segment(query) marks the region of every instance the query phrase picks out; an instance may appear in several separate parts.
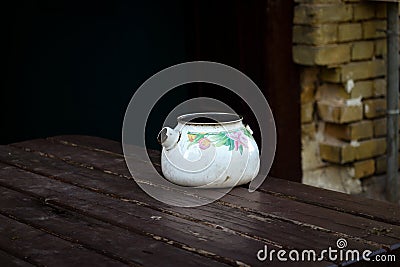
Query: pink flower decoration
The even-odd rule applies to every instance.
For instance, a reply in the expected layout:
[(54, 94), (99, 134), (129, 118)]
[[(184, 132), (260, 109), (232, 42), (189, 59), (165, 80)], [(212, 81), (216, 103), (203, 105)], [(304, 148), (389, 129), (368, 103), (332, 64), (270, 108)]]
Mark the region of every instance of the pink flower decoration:
[(199, 148), (203, 150), (204, 150), (210, 147), (211, 141), (207, 138), (204, 138), (200, 139), (198, 143), (199, 143)]
[(243, 145), (243, 147), (247, 147), (247, 138), (243, 135), (241, 131), (235, 131), (237, 132), (228, 133), (227, 135), (230, 139), (234, 140), (235, 150), (237, 151), (240, 145)]

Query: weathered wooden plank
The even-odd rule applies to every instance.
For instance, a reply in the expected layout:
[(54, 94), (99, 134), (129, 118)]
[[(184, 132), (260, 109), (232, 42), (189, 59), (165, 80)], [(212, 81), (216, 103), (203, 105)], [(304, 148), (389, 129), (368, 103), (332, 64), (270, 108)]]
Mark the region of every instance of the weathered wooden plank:
[(42, 231), (19, 222), (10, 218), (0, 215), (0, 249), (19, 258), (28, 260), (36, 265), (49, 266), (63, 266), (86, 265), (92, 264), (98, 266), (124, 266), (125, 264), (77, 245), (46, 233)]
[[(46, 138), (49, 140), (56, 140), (63, 143), (73, 146), (78, 146), (93, 149), (100, 151), (111, 152), (118, 154), (123, 154), (122, 145), (121, 143), (116, 141), (99, 137), (92, 136), (78, 135), (60, 135), (62, 136), (57, 136)], [(31, 141), (27, 140), (29, 141), (19, 142), (19, 144), (28, 143)]]
[(344, 237), (355, 237), (381, 244), (386, 247), (400, 242), (400, 226), (380, 222), (344, 213), (339, 213), (332, 210), (317, 207), (303, 203), (294, 202), (287, 199), (278, 198), (259, 192), (253, 192), (250, 196), (242, 197), (247, 189), (238, 188), (233, 190), (220, 201), (229, 206), (233, 206), (262, 215), (265, 214), (271, 214), (274, 216), (283, 217), (292, 222), (299, 225), (308, 224), (327, 232), (338, 233), (342, 233)]
[[(80, 147), (84, 147), (87, 149), (109, 153), (114, 153), (119, 155), (123, 155), (122, 144), (116, 141), (111, 140), (98, 137), (87, 136), (75, 135), (66, 135), (62, 136), (58, 136), (46, 138), (50, 141), (54, 142), (54, 141), (62, 143), (67, 145)], [(160, 152), (155, 150), (147, 150), (147, 152), (153, 164), (160, 168)]]
[(178, 248), (145, 236), (134, 233), (122, 228), (111, 225), (95, 219), (83, 216), (77, 213), (46, 204), (45, 202), (4, 187), (0, 187), (0, 214), (11, 217), (19, 221), (68, 241), (79, 244), (88, 249), (97, 251), (110, 257), (126, 263), (136, 265), (155, 266), (162, 262), (163, 266), (181, 266), (186, 265), (188, 261), (197, 266), (227, 266), (227, 265), (199, 255)]
[[(59, 144), (50, 144), (45, 140), (39, 139), (34, 141), (37, 146), (47, 145), (50, 152), (48, 153), (56, 153), (58, 149), (63, 148), (68, 149), (68, 155), (62, 160), (70, 164), (64, 163), (61, 168), (64, 172), (65, 166), (76, 165), (85, 167), (87, 169), (78, 169), (86, 174), (85, 175), (93, 176), (91, 172), (92, 169), (97, 169), (102, 171), (100, 172), (122, 176), (128, 179), (132, 179), (125, 165), (124, 158), (120, 155), (105, 154), (112, 158), (102, 157), (93, 158), (93, 154), (104, 155), (104, 154), (97, 151), (83, 150), (78, 147), (72, 147)], [(138, 160), (135, 164), (135, 166), (137, 173), (136, 177), (145, 177), (147, 178), (141, 181), (141, 187), (148, 187), (159, 195), (164, 195), (169, 196), (170, 200), (178, 204), (185, 203), (184, 201), (189, 201), (196, 202), (200, 199), (204, 199), (204, 196), (199, 196), (197, 195), (194, 197), (186, 192), (181, 190), (175, 190), (173, 195), (166, 195), (164, 186), (153, 186), (154, 184), (159, 185), (158, 180), (162, 178), (155, 171), (151, 172), (147, 171), (153, 167), (149, 161)], [(58, 170), (60, 162), (52, 161), (48, 161), (46, 166)], [(127, 182), (120, 179), (120, 177), (109, 177), (117, 183), (124, 182), (131, 186), (133, 182)], [(22, 162), (23, 161), (14, 157), (16, 166), (24, 167), (16, 162)], [(25, 159), (33, 165), (36, 161), (28, 158)], [(97, 177), (98, 183), (106, 183), (108, 182), (98, 178)], [(87, 162), (89, 161), (97, 163), (89, 165), (82, 162)], [(80, 161), (72, 160), (72, 157), (79, 157)], [(40, 169), (43, 169), (43, 166), (35, 164)], [(21, 150), (14, 152), (19, 154)], [(121, 175), (124, 171), (127, 175)], [(47, 154), (41, 152), (38, 154)], [(54, 156), (48, 155), (49, 158)], [(9, 156), (13, 156), (12, 152)], [(150, 177), (152, 181), (148, 181)], [(126, 186), (123, 190), (127, 190)], [(171, 190), (171, 187), (166, 189)]]
[[(360, 238), (387, 246), (395, 243), (400, 242), (400, 227), (360, 217), (345, 213), (339, 213), (329, 209), (325, 209), (319, 206), (310, 205), (299, 202), (295, 202), (287, 198), (281, 198), (259, 192), (249, 194), (245, 188), (236, 188), (220, 201), (216, 203), (223, 203), (229, 207), (234, 207), (255, 213), (253, 220), (268, 220), (268, 217), (279, 218), (298, 225), (308, 225), (326, 232), (334, 234), (341, 233), (343, 237), (351, 238), (352, 237)], [(24, 145), (30, 147), (31, 149), (40, 150), (53, 156), (64, 158), (73, 156), (74, 160), (79, 160), (86, 165), (94, 164), (96, 168), (101, 168), (102, 162), (106, 162), (107, 168), (114, 170), (113, 165), (118, 163), (113, 160), (114, 155), (105, 155), (99, 154), (93, 151), (85, 151), (64, 147), (58, 144), (50, 144), (43, 140), (36, 140)], [(136, 191), (125, 193), (123, 187), (119, 188), (115, 187), (115, 181), (111, 184), (102, 186), (98, 184), (99, 190), (109, 190), (113, 189), (112, 194), (121, 195), (126, 198), (137, 198)], [(240, 229), (240, 231), (249, 231), (248, 229), (243, 230), (241, 225), (235, 225), (235, 229)], [(121, 175), (129, 175), (126, 168), (122, 170)], [(214, 204), (213, 204), (207, 207), (208, 211)], [(111, 181), (108, 178), (102, 180)], [(241, 212), (238, 216), (244, 216)], [(214, 219), (213, 223), (218, 223)]]
[[(250, 264), (259, 264), (255, 254), (267, 243), (269, 248), (277, 248), (272, 243), (254, 238), (247, 237), (218, 225), (205, 225), (200, 222), (196, 222), (191, 219), (171, 215), (168, 211), (155, 207), (148, 207), (146, 203), (126, 199), (125, 201), (89, 191), (41, 176), (11, 167), (4, 167), (0, 174), (0, 184), (45, 200), (49, 203), (77, 211), (82, 214), (96, 218), (111, 224), (147, 235), (166, 243), (186, 249), (231, 264), (238, 261)], [(13, 180), (6, 175), (7, 171), (14, 175)], [(276, 232), (280, 225), (273, 225)], [(282, 233), (274, 233), (278, 236), (282, 237)], [(319, 262), (315, 265), (320, 265), (327, 264)], [(197, 212), (190, 209), (184, 209), (193, 212)]]
[(4, 251), (0, 250), (0, 266), (15, 267), (13, 266), (26, 267), (32, 267), (35, 266), (25, 261), (7, 253)]
[[(382, 202), (353, 195), (349, 195), (337, 192), (322, 189), (285, 180), (268, 177), (261, 187), (260, 191), (284, 198), (332, 209), (338, 211), (393, 224), (400, 225), (400, 210), (397, 206), (390, 203)], [(93, 149), (99, 149), (113, 152), (118, 154), (122, 152), (120, 143), (113, 141), (97, 137), (79, 136), (57, 136), (48, 139), (51, 141), (56, 141), (71, 145), (80, 146)], [(150, 151), (150, 155), (156, 162), (159, 157), (156, 151)]]
[[(258, 263), (254, 253), (263, 247), (263, 242), (246, 238), (214, 228), (206, 226), (145, 207), (146, 203), (136, 203), (128, 200), (124, 201), (77, 187), (12, 167), (6, 167), (0, 169), (0, 185), (13, 189), (43, 200), (47, 203), (59, 206), (67, 209), (76, 211), (86, 216), (92, 217), (139, 234), (145, 235), (161, 242), (175, 246), (185, 250), (223, 262), (235, 265), (237, 261), (253, 264)], [(238, 254), (245, 243), (248, 250)]]
[(358, 216), (392, 224), (400, 225), (400, 209), (394, 204), (366, 198), (354, 195), (349, 195), (329, 190), (314, 187), (306, 185), (298, 186), (294, 183), (283, 180), (270, 177), (261, 187), (259, 191), (281, 197), (309, 204), (331, 209), (336, 211), (343, 212)]
[[(167, 207), (167, 209), (186, 215), (198, 220), (204, 219), (210, 221), (210, 220), (215, 224), (220, 224), (239, 229), (246, 233), (251, 233), (258, 237), (268, 237), (268, 239), (278, 242), (283, 239), (294, 247), (304, 246), (302, 248), (316, 248), (323, 249), (335, 243), (338, 233), (334, 231), (316, 231), (314, 226), (295, 222), (280, 216), (275, 215), (271, 216), (265, 213), (261, 215), (256, 213), (249, 217), (247, 212), (242, 210), (233, 210), (229, 207), (213, 204), (207, 206), (194, 209), (201, 211), (201, 213), (187, 214), (188, 211), (193, 212), (187, 209), (178, 209)], [(117, 187), (118, 181), (114, 179), (119, 177), (112, 177), (106, 178), (105, 174), (97, 174), (91, 179), (99, 179), (96, 183), (87, 184), (86, 187), (91, 188), (95, 185), (96, 191), (111, 194), (125, 198), (135, 200), (140, 200), (145, 202), (152, 201), (147, 198), (139, 199), (144, 195), (133, 186), (127, 191), (126, 189), (130, 186), (125, 180), (125, 185)], [(42, 158), (35, 158), (35, 161), (31, 163), (22, 151), (13, 151), (12, 153), (17, 161), (21, 161), (25, 164), (31, 164), (30, 169), (44, 168), (42, 166), (54, 165), (50, 159)], [(93, 176), (93, 171), (89, 170), (74, 170), (75, 166), (64, 166), (72, 172), (83, 174), (86, 178), (84, 182), (82, 179), (76, 178), (81, 184), (87, 182), (90, 176)], [(350, 238), (349, 243), (354, 243), (352, 247), (357, 247), (361, 248), (358, 238), (352, 238), (352, 236), (344, 235)], [(71, 175), (66, 175), (56, 173), (56, 177), (64, 179), (70, 179)], [(370, 242), (363, 242), (366, 245), (374, 247)], [(105, 176), (100, 180), (98, 175)], [(161, 206), (157, 202), (152, 205)], [(71, 151), (67, 151), (68, 155), (71, 155)], [(101, 186), (103, 180), (106, 184)], [(36, 163), (38, 167), (33, 167)], [(53, 173), (49, 169), (48, 173)], [(58, 165), (62, 165), (61, 161)], [(259, 225), (259, 227), (251, 228)]]

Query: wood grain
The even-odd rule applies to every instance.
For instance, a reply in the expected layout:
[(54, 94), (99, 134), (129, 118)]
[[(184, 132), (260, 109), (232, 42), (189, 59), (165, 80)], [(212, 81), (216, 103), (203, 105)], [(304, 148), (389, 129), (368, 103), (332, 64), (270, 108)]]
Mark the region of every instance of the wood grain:
[[(123, 265), (156, 265), (164, 258), (164, 265), (206, 265), (260, 265), (255, 253), (266, 245), (271, 249), (314, 249), (318, 251), (335, 245), (338, 238), (346, 238), (349, 249), (370, 249), (380, 254), (400, 252), (400, 218), (398, 206), (330, 191), (269, 177), (259, 191), (250, 194), (245, 187), (237, 187), (219, 201), (195, 208), (182, 208), (166, 205), (146, 195), (132, 179), (125, 163), (120, 143), (96, 137), (80, 136), (59, 136), (46, 139), (37, 139), (0, 147), (0, 219), (8, 220), (10, 227), (3, 230), (8, 233), (15, 233), (24, 229), (41, 232), (46, 241), (83, 248), (82, 259), (92, 254), (99, 258), (103, 257), (112, 264)], [(13, 247), (0, 237), (0, 261), (15, 263), (41, 265), (46, 261), (41, 254), (32, 254), (29, 250), (21, 254), (16, 248), (20, 246), (27, 246), (27, 240)], [(150, 165), (160, 172), (160, 152), (148, 151), (151, 162), (138, 158), (139, 183), (155, 173), (147, 170)], [(328, 266), (339, 262), (296, 262), (296, 266)], [(169, 189), (155, 183), (149, 185), (167, 194)], [(49, 253), (49, 262), (61, 261), (56, 253)], [(351, 266), (364, 266), (365, 262), (353, 262)], [(38, 246), (39, 250), (44, 253), (50, 248)], [(262, 262), (267, 266), (279, 262)], [(32, 234), (32, 240), (38, 240), (38, 236)]]

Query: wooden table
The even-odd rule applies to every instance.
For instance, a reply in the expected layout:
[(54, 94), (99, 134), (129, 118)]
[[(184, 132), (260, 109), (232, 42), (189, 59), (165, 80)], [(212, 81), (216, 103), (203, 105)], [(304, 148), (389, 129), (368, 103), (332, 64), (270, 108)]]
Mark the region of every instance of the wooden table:
[[(46, 266), (121, 266), (125, 265), (142, 266), (215, 266), (241, 265), (262, 266), (328, 266), (340, 263), (326, 257), (319, 262), (298, 262), (260, 261), (256, 255), (266, 244), (269, 250), (313, 249), (318, 252), (329, 247), (336, 248), (336, 242), (340, 237), (347, 241), (347, 249), (370, 250), (378, 255), (394, 255), (398, 261), (379, 265), (375, 262), (355, 262), (353, 266), (400, 266), (400, 215), (399, 206), (308, 186), (269, 177), (258, 191), (250, 194), (244, 186), (236, 188), (223, 198), (208, 205), (195, 208), (182, 208), (169, 206), (155, 200), (142, 191), (132, 179), (126, 167), (119, 143), (95, 137), (81, 136), (59, 136), (51, 138), (28, 141), (0, 147), (0, 266), (29, 266), (33, 265)], [(158, 168), (159, 152), (149, 151), (150, 155)]]

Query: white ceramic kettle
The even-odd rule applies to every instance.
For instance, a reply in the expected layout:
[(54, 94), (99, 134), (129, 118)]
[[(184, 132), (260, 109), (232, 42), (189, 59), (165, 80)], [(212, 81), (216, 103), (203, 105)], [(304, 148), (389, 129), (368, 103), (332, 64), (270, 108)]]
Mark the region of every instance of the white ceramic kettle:
[(196, 113), (179, 116), (177, 120), (179, 124), (173, 129), (165, 126), (158, 135), (158, 141), (163, 146), (161, 160), (162, 171), (165, 178), (174, 183), (179, 185), (206, 188), (219, 188), (232, 187), (250, 182), (258, 174), (260, 163), (259, 154), (259, 150), (253, 136), (250, 128), (242, 123), (242, 118), (236, 114), (226, 113), (208, 112), (210, 113)]

